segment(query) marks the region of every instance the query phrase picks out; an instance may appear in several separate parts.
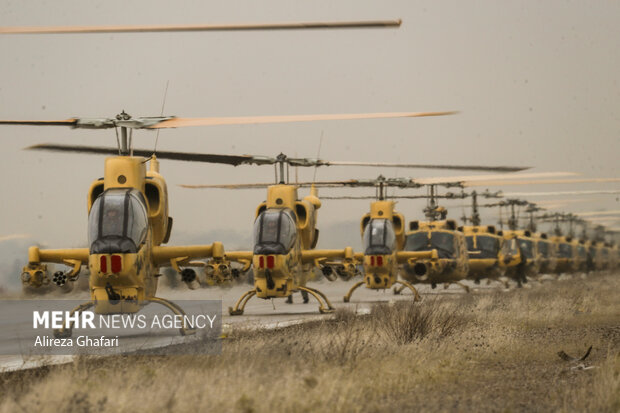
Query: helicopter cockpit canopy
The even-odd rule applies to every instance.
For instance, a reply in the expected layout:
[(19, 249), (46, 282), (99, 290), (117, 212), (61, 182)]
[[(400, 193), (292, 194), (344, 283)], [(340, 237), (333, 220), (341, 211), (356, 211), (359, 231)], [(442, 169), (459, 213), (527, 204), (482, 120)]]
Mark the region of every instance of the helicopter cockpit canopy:
[(534, 257), (534, 244), (532, 240), (525, 239), (519, 238), (518, 240), (519, 246), (522, 252), (523, 256), (524, 256), (529, 259), (533, 259)]
[(570, 244), (566, 243), (560, 243), (558, 249), (558, 257), (561, 258), (572, 258), (573, 254), (572, 248)]
[(419, 231), (408, 234), (406, 239), (405, 250), (410, 251), (429, 251), (436, 248), (439, 258), (454, 258), (455, 254), (455, 240), (454, 235), (448, 232), (438, 231)]
[(539, 240), (537, 244), (537, 247), (540, 254), (543, 258), (548, 258), (552, 255), (552, 251), (550, 247), (550, 243), (547, 241), (543, 240)]
[(363, 245), (366, 255), (382, 255), (391, 254), (395, 247), (395, 243), (396, 239), (393, 227), (392, 222), (386, 219), (373, 219), (365, 226), (363, 234)]
[(90, 254), (132, 253), (136, 253), (140, 245), (145, 242), (148, 228), (148, 222), (146, 205), (143, 195), (135, 189), (118, 188), (116, 189), (109, 189), (102, 193), (93, 204), (89, 216), (88, 232), (90, 249)]
[(297, 235), (296, 223), (290, 210), (283, 209), (267, 209), (259, 215), (254, 224), (254, 254), (264, 255), (273, 254), (285, 254), (289, 252), (294, 245)]
[(470, 254), (468, 258), (486, 259), (497, 258), (500, 247), (500, 243), (498, 238), (486, 235), (474, 235), (468, 236), (466, 238), (467, 247), (468, 251), (475, 251), (478, 253)]
[(516, 238), (512, 238), (512, 239), (505, 240), (503, 244), (501, 249), (503, 254), (506, 256), (515, 256), (519, 255), (519, 253), (520, 249)]

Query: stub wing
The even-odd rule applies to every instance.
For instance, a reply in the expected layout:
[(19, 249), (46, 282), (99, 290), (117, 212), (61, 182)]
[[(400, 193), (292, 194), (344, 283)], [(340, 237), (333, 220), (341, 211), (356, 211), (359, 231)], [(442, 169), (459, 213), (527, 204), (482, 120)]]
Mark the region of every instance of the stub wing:
[(229, 262), (235, 262), (239, 263), (243, 265), (241, 272), (245, 272), (251, 267), (252, 261), (254, 255), (252, 251), (230, 251), (226, 252), (224, 258)]
[(66, 274), (69, 279), (76, 279), (80, 271), (82, 265), (88, 265), (89, 250), (85, 248), (59, 249), (39, 249), (39, 247), (34, 246), (29, 248), (28, 255), (29, 267), (34, 268), (40, 266), (42, 262), (58, 263), (65, 264), (73, 269), (67, 274)]
[(409, 263), (407, 264), (412, 264), (419, 260), (429, 260), (438, 259), (437, 250), (433, 250), (429, 251), (397, 251), (396, 256), (397, 262), (400, 264)]
[(224, 254), (224, 247), (222, 243), (218, 242), (207, 245), (175, 246), (154, 246), (152, 250), (152, 258), (155, 265), (164, 265), (169, 263), (175, 270), (179, 271), (178, 265), (187, 263), (192, 259), (215, 258), (223, 258)]
[(302, 263), (309, 263), (313, 262), (318, 265), (318, 264), (328, 260), (355, 260), (355, 254), (352, 247), (347, 247), (343, 249), (319, 249), (303, 250), (301, 251), (302, 259)]

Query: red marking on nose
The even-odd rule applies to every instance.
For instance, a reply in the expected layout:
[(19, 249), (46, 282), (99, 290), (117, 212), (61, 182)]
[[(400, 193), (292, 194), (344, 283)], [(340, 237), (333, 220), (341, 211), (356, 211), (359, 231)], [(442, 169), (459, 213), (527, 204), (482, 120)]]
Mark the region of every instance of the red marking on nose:
[(121, 256), (117, 255), (112, 255), (111, 258), (111, 269), (113, 273), (119, 273), (122, 269), (122, 260)]

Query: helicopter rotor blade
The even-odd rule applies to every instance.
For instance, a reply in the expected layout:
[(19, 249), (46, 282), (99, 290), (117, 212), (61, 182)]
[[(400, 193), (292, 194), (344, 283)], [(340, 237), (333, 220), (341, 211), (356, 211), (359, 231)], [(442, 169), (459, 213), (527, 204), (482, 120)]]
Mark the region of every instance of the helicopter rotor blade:
[(512, 180), (508, 181), (504, 180), (494, 180), (474, 182), (464, 182), (463, 187), (486, 186), (494, 186), (517, 185), (527, 185), (550, 184), (562, 184), (585, 183), (611, 183), (620, 182), (620, 178), (585, 178), (581, 179), (552, 179), (530, 180)]
[(517, 172), (531, 168), (530, 167), (508, 166), (491, 166), (473, 165), (469, 166), (463, 165), (448, 165), (426, 164), (414, 164), (392, 163), (370, 162), (333, 161), (325, 161), (317, 160), (319, 166), (356, 166), (383, 167), (406, 168), (431, 169), (459, 170), (482, 171), (507, 172)]
[(322, 22), (296, 22), (241, 24), (207, 24), (185, 25), (121, 25), (99, 26), (61, 26), (39, 27), (0, 27), (0, 34), (60, 34), (83, 33), (112, 33), (177, 32), (216, 31), (246, 31), (269, 30), (298, 30), (321, 29), (345, 29), (368, 28), (381, 28), (400, 27), (402, 20), (395, 20), (344, 21)]
[[(578, 212), (574, 214), (578, 216), (581, 217), (591, 217), (612, 215), (620, 215), (620, 210), (607, 210), (605, 211), (592, 211)], [(611, 218), (607, 218), (605, 219), (609, 219)]]
[(69, 126), (74, 127), (77, 123), (77, 119), (69, 119), (65, 120), (0, 120), (0, 124), (5, 125), (19, 125), (42, 126)]
[(374, 119), (387, 118), (424, 117), (449, 115), (457, 113), (452, 111), (444, 112), (397, 112), (375, 113), (340, 114), (298, 115), (270, 116), (224, 117), (190, 118), (182, 118), (166, 116), (148, 117), (122, 117), (123, 113), (117, 118), (72, 118), (64, 120), (0, 120), (0, 125), (60, 126), (68, 126), (73, 128), (96, 129), (105, 129), (117, 127), (123, 127), (135, 129), (155, 129), (197, 126), (210, 126), (279, 123), (336, 120)]
[(567, 191), (545, 192), (519, 192), (505, 193), (504, 195), (507, 197), (525, 197), (548, 196), (554, 196), (577, 195), (611, 195), (620, 194), (620, 190), (584, 190), (580, 191)]
[(375, 113), (341, 114), (296, 115), (268, 116), (225, 117), (189, 118), (172, 118), (144, 127), (150, 129), (186, 127), (195, 126), (210, 126), (231, 125), (254, 124), (281, 123), (335, 120), (349, 120), (368, 119), (391, 118), (418, 117), (426, 117), (450, 115), (458, 113), (454, 111), (445, 111), (443, 112), (397, 112)]
[[(156, 151), (157, 158), (162, 159), (199, 162), (204, 162), (226, 164), (235, 166), (247, 163), (260, 163), (261, 160), (248, 155), (225, 155), (211, 154), (191, 153), (164, 151)], [(114, 148), (85, 146), (73, 145), (47, 144), (39, 144), (24, 148), (28, 150), (43, 150), (61, 152), (67, 152), (110, 155), (118, 155), (118, 149)], [(154, 154), (152, 150), (133, 149), (133, 155), (148, 158)]]
[(179, 186), (184, 188), (193, 189), (263, 189), (275, 185), (272, 183), (250, 183), (248, 184), (225, 184), (203, 185), (196, 185), (180, 184)]
[[(194, 185), (182, 184), (181, 187), (195, 189), (244, 189), (265, 188), (274, 185), (274, 183), (245, 183), (243, 184), (228, 184), (206, 185)], [(301, 187), (309, 187), (314, 186), (318, 188), (340, 187), (345, 186), (356, 186), (361, 181), (352, 180), (348, 181), (304, 182), (296, 183), (292, 186)], [(369, 182), (359, 184), (370, 187), (374, 186), (374, 182)]]
[[(520, 179), (554, 178), (559, 177), (575, 176), (579, 174), (571, 172), (540, 172), (538, 173), (501, 174), (478, 175), (445, 177), (416, 178), (416, 182), (427, 185), (432, 184), (461, 183), (465, 186), (484, 186), (486, 182), (497, 181), (508, 181)], [(475, 184), (480, 183), (480, 185)]]

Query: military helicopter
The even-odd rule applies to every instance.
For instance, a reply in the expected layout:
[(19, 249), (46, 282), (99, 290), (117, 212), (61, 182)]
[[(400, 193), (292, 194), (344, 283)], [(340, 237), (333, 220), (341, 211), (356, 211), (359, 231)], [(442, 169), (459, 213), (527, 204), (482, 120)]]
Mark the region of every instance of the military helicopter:
[(481, 222), (478, 203), (478, 196), (482, 196), (486, 198), (496, 198), (501, 196), (501, 192), (491, 193), (488, 190), (479, 194), (475, 190), (466, 195), (472, 198), (472, 211), (469, 217), (463, 215), (462, 220), (466, 223), (471, 223), (471, 225), (465, 225), (458, 228), (465, 236), (469, 257), (469, 272), (467, 277), (474, 280), (478, 284), (482, 278), (499, 281), (504, 274), (503, 270), (499, 263), (501, 259), (501, 252), (502, 238), (496, 231), (495, 226), (491, 225), (483, 226)]
[[(402, 264), (406, 262), (413, 266), (417, 259), (424, 258), (438, 260), (437, 250), (419, 252), (409, 251), (403, 251), (405, 240), (405, 219), (403, 215), (395, 210), (395, 201), (388, 199), (386, 188), (397, 183), (397, 179), (387, 179), (383, 176), (379, 176), (376, 180), (352, 181), (345, 183), (350, 187), (361, 187), (376, 186), (376, 195), (370, 205), (370, 211), (361, 218), (360, 226), (364, 250), (363, 254), (356, 254), (356, 259), (363, 261), (364, 271), (363, 280), (353, 285), (343, 299), (344, 302), (349, 302), (354, 291), (363, 285), (368, 289), (379, 290), (389, 289), (396, 284), (400, 284), (404, 288), (411, 290), (416, 301), (421, 299), (418, 292), (413, 285), (406, 281), (397, 279)], [(328, 199), (351, 199), (351, 197), (336, 197), (328, 197)], [(370, 197), (354, 197), (354, 199), (366, 199)], [(337, 183), (329, 183), (328, 186), (333, 186)]]
[[(440, 259), (434, 260), (420, 260), (413, 266), (405, 265), (403, 277), (412, 282), (420, 282), (429, 283), (433, 289), (439, 283), (443, 283), (445, 288), (454, 283), (469, 293), (469, 287), (460, 282), (466, 278), (469, 271), (468, 251), (465, 236), (462, 232), (458, 230), (456, 221), (447, 218), (447, 209), (437, 203), (438, 196), (436, 192), (437, 184), (428, 184), (428, 203), (424, 211), (427, 221), (414, 220), (409, 222), (409, 230), (406, 235), (405, 251), (420, 251), (437, 250)], [(451, 194), (448, 198), (456, 198), (462, 196), (458, 194)]]
[(555, 244), (551, 241), (546, 233), (541, 233), (537, 231), (537, 227), (535, 214), (545, 209), (530, 201), (524, 211), (530, 216), (526, 228), (537, 241), (536, 246), (538, 253), (539, 264), (538, 269), (538, 274), (553, 274), (557, 265), (557, 256)]
[[(574, 238), (573, 223), (574, 225), (574, 217), (565, 213), (555, 212), (557, 213), (547, 213), (538, 217), (538, 220), (545, 222), (552, 222), (554, 226), (553, 231), (554, 234), (550, 240), (556, 244), (557, 262), (555, 272), (557, 274), (577, 272), (587, 260), (587, 257), (583, 255), (583, 252), (578, 251), (579, 241)], [(570, 226), (569, 233), (565, 235), (560, 224), (566, 221)]]
[[(516, 207), (526, 207), (529, 205), (528, 201), (520, 199), (510, 198), (497, 202), (483, 205), (483, 207), (500, 207), (500, 224), (502, 228), (497, 234), (503, 236), (504, 240), (501, 251), (500, 265), (505, 269), (505, 274), (516, 281), (519, 287), (528, 282), (527, 276), (537, 276), (540, 262), (539, 258), (537, 241), (530, 230), (523, 230), (519, 229), (519, 215)], [(504, 221), (501, 216), (502, 212), (502, 208), (509, 208), (509, 218), (507, 219), (508, 229), (503, 229)]]
[[(207, 245), (181, 246), (163, 246), (170, 237), (173, 221), (169, 213), (166, 181), (159, 172), (159, 161), (153, 153), (148, 159), (133, 152), (127, 129), (142, 126), (140, 119), (133, 120), (124, 112), (114, 119), (100, 120), (75, 119), (71, 122), (53, 122), (49, 124), (91, 128), (119, 127), (121, 134), (117, 150), (111, 149), (119, 155), (106, 158), (104, 166), (104, 177), (93, 182), (90, 187), (87, 198), (89, 247), (69, 249), (41, 249), (35, 246), (28, 249), (28, 263), (21, 276), (39, 277), (45, 274), (47, 262), (64, 264), (71, 268), (67, 271), (54, 273), (53, 283), (61, 287), (78, 279), (82, 265), (87, 265), (90, 272), (89, 290), (91, 300), (73, 309), (71, 314), (84, 311), (92, 307), (97, 314), (135, 313), (149, 303), (160, 303), (181, 317), (185, 314), (181, 308), (172, 302), (156, 296), (160, 265), (167, 264), (181, 272), (179, 265), (190, 259), (223, 255), (223, 245), (217, 242)], [(94, 153), (111, 152), (95, 148), (64, 147), (59, 145), (38, 145), (28, 149)], [(69, 337), (73, 328), (69, 327), (54, 331), (56, 337)], [(44, 122), (0, 121), (0, 124), (48, 124)], [(179, 331), (184, 335), (191, 334), (195, 331), (184, 324)], [(150, 165), (148, 172), (145, 165), (148, 161)]]

